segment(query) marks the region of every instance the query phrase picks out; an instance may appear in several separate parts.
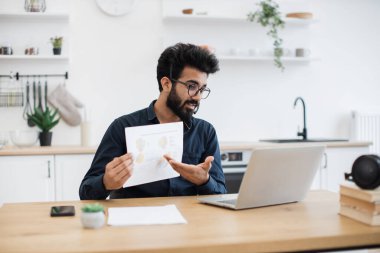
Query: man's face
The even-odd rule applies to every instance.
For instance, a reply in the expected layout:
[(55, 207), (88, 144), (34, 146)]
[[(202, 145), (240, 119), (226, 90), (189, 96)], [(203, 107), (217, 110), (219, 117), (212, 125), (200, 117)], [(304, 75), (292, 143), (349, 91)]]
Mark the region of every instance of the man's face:
[[(188, 90), (188, 86), (184, 84), (178, 82), (172, 81), (172, 88), (167, 99), (166, 103), (169, 108), (182, 120), (187, 123), (190, 122), (191, 118), (196, 111), (199, 106), (201, 98), (201, 94), (199, 93), (194, 96), (190, 97)], [(198, 89), (205, 86), (207, 81), (207, 74), (198, 70), (194, 68), (189, 67), (185, 67), (183, 70), (181, 75), (177, 80), (184, 83), (196, 85)]]

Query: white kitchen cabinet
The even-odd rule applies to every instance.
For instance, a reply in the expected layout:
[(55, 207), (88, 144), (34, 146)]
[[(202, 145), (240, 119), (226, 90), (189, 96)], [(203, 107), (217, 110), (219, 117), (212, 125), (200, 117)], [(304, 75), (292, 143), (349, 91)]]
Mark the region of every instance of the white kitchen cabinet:
[(339, 192), (339, 185), (346, 180), (344, 178), (344, 173), (347, 173), (351, 171), (353, 163), (359, 156), (369, 153), (369, 146), (363, 146), (361, 147), (331, 147), (327, 148), (323, 157), (321, 167), (316, 176), (313, 185), (312, 189), (323, 189), (335, 192)]
[(90, 167), (94, 156), (94, 154), (79, 154), (75, 155), (55, 155), (56, 175), (56, 201), (71, 200), (79, 200), (79, 187), (82, 180), (84, 176)]
[(0, 156), (0, 203), (11, 202), (61, 201), (68, 200), (79, 200), (79, 186), (85, 174), (90, 167), (94, 154), (80, 154), (60, 155), (56, 155)]
[(47, 201), (55, 201), (55, 196), (54, 183), (55, 177), (54, 160), (54, 156), (50, 155), (41, 155), (37, 156), (0, 156), (0, 202), (24, 202)]

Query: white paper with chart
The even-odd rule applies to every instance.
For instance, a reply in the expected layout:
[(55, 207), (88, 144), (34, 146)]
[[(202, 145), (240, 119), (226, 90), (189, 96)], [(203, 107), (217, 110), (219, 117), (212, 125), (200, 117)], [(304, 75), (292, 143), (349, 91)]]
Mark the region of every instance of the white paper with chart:
[(160, 180), (171, 178), (178, 177), (179, 175), (162, 156), (167, 154), (177, 161), (182, 161), (183, 145), (183, 122), (177, 122), (175, 123), (159, 124), (125, 128), (125, 132), (127, 148), (127, 152), (133, 154), (134, 163), (134, 167), (132, 175), (123, 186), (126, 187), (143, 184)]

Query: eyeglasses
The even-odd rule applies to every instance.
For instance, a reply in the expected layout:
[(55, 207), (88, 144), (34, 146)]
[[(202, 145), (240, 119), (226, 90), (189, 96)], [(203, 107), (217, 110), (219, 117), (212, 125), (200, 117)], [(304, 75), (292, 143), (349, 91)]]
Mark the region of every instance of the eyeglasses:
[(201, 96), (201, 99), (206, 99), (209, 95), (211, 91), (210, 89), (204, 86), (200, 87), (202, 88), (197, 88), (200, 86), (196, 83), (191, 81), (185, 82), (178, 80), (172, 78), (172, 66), (170, 66), (170, 80), (173, 82), (182, 84), (186, 86), (188, 90), (188, 94), (191, 98), (198, 95), (200, 92)]
[(183, 82), (175, 79), (171, 79), (171, 81), (182, 84), (186, 86), (188, 90), (188, 95), (191, 97), (197, 96), (200, 92), (201, 96), (201, 99), (206, 99), (209, 95), (211, 91), (210, 89), (204, 86), (200, 88), (198, 88), (198, 84), (197, 84), (190, 82)]

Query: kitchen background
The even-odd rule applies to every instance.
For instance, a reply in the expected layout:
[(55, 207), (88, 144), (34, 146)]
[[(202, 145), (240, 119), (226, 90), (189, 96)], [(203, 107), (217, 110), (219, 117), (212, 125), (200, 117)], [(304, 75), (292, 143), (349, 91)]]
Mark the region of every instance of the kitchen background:
[[(220, 141), (252, 141), (264, 138), (288, 138), (296, 136), (297, 126), (302, 127), (302, 106), (293, 107), (294, 98), (301, 95), (306, 101), (309, 137), (350, 138), (351, 110), (373, 111), (380, 108), (380, 39), (378, 14), (380, 10), (380, 0), (316, 0), (312, 1), (290, 0), (278, 1), (282, 12), (307, 11), (312, 12), (316, 21), (309, 24), (290, 24), (280, 33), (284, 40), (284, 47), (294, 52), (294, 48), (309, 48), (312, 56), (304, 61), (286, 61), (284, 72), (275, 67), (272, 61), (229, 59), (225, 55), (246, 56), (250, 49), (260, 49), (260, 55), (268, 54), (272, 44), (265, 34), (265, 30), (255, 23), (224, 19), (197, 20), (176, 18), (184, 8), (194, 8), (193, 15), (202, 14), (224, 16), (245, 16), (248, 12), (256, 10), (256, 1), (248, 0), (173, 1), (169, 0), (136, 0), (131, 13), (117, 17), (107, 15), (98, 8), (95, 0), (66, 1), (62, 0), (46, 0), (47, 12), (69, 13), (69, 18), (31, 20), (4, 16), (0, 17), (0, 45), (12, 45), (15, 54), (21, 54), (29, 44), (39, 47), (41, 55), (51, 54), (50, 37), (63, 35), (64, 39), (62, 58), (37, 60), (0, 58), (0, 75), (8, 75), (10, 71), (28, 74), (59, 74), (70, 73), (65, 87), (85, 105), (87, 118), (90, 123), (90, 143), (97, 146), (109, 124), (117, 117), (145, 107), (159, 95), (156, 77), (156, 66), (158, 58), (165, 47), (179, 41), (212, 45), (220, 59), (220, 71), (209, 78), (209, 86), (212, 91), (210, 97), (202, 103), (197, 117), (205, 119), (215, 125)], [(0, 131), (29, 128), (22, 116), (24, 108), (0, 107)], [(80, 145), (80, 127), (70, 127), (62, 121), (53, 130), (53, 145)], [(24, 11), (24, 0), (0, 0), (0, 12)], [(65, 79), (59, 78), (48, 78), (50, 92)]]

